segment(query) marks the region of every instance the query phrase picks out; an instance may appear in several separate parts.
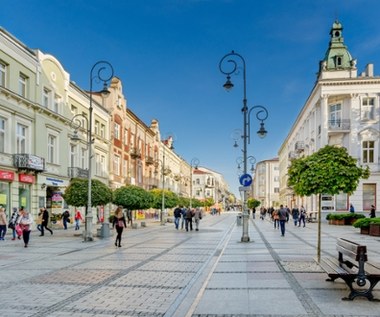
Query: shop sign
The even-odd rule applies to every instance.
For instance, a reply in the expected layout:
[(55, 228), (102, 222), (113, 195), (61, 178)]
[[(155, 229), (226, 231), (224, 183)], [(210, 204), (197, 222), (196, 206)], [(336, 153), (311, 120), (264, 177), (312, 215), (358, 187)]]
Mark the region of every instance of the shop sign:
[(24, 174), (19, 174), (19, 182), (28, 183), (33, 184), (35, 180), (35, 176), (34, 175)]
[(14, 172), (8, 171), (4, 171), (0, 170), (0, 180), (13, 181), (14, 179)]

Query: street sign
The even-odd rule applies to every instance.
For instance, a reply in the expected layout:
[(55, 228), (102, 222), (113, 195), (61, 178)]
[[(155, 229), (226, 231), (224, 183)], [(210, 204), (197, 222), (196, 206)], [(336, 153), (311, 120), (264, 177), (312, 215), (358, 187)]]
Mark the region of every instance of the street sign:
[(241, 185), (244, 186), (250, 186), (252, 183), (252, 179), (251, 175), (247, 174), (243, 174), (240, 178), (239, 180)]
[(240, 186), (239, 189), (240, 192), (245, 192), (250, 191), (251, 188), (250, 187)]

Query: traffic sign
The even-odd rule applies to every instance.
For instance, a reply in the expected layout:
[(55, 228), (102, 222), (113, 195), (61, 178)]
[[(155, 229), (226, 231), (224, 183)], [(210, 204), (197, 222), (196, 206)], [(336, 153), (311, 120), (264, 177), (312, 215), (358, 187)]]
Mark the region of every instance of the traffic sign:
[(252, 183), (252, 178), (250, 174), (243, 174), (240, 178), (239, 180), (241, 185), (244, 186), (250, 186)]
[(246, 192), (250, 191), (251, 188), (250, 187), (240, 186), (239, 189), (240, 192)]

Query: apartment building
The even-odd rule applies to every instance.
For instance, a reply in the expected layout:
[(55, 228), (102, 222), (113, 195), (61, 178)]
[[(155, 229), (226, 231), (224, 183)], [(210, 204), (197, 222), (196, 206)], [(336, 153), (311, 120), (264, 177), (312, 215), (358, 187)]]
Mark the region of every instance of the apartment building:
[(380, 77), (374, 75), (374, 68), (373, 64), (368, 64), (363, 72), (358, 73), (357, 60), (353, 58), (344, 42), (342, 24), (338, 21), (334, 21), (330, 33), (330, 41), (325, 55), (319, 66), (316, 82), (307, 100), (290, 130), (279, 151), (280, 183), (280, 202), (289, 206), (298, 205), (304, 205), (308, 211), (318, 210), (318, 204), (317, 197), (297, 197), (291, 188), (287, 188), (287, 169), (293, 158), (309, 155), (328, 144), (346, 147), (350, 155), (357, 159), (359, 165), (369, 166), (371, 173), (370, 179), (361, 180), (357, 189), (351, 196), (343, 193), (329, 198), (330, 204), (323, 209), (330, 211), (347, 211), (351, 202), (357, 211), (369, 211), (371, 204), (376, 204), (379, 193), (380, 170), (379, 159), (379, 124), (380, 114), (379, 109)]

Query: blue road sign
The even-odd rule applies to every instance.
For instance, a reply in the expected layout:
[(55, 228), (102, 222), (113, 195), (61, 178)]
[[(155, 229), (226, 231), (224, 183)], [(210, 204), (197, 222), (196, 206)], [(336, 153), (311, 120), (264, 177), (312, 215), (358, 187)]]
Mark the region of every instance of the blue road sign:
[(251, 175), (247, 174), (243, 174), (240, 178), (239, 180), (241, 185), (244, 186), (250, 186), (252, 183), (252, 179)]

